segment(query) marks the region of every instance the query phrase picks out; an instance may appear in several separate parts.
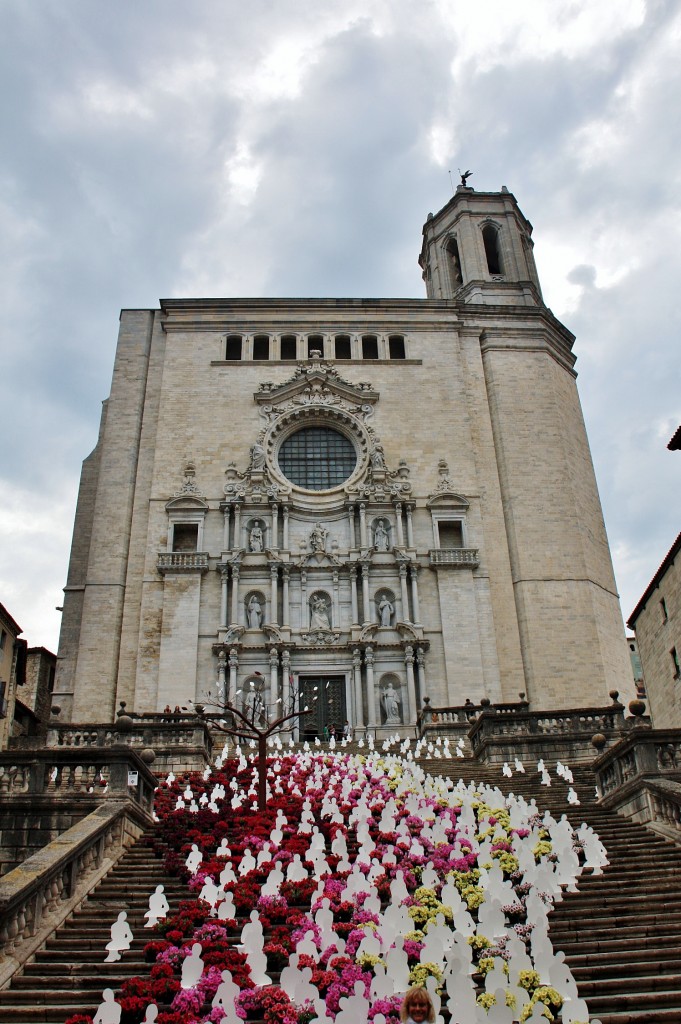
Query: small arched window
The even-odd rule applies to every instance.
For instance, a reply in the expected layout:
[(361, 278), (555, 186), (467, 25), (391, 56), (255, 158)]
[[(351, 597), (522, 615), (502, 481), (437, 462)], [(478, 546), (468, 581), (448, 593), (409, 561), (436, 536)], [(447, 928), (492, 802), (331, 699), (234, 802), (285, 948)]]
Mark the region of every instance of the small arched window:
[(239, 335), (228, 335), (226, 339), (226, 360), (242, 360), (242, 337)]
[(501, 258), (499, 234), (498, 230), (493, 224), (488, 224), (483, 227), (482, 232), (489, 274), (494, 275), (501, 275), (503, 272)]
[(446, 248), (448, 268), (453, 289), (457, 290), (463, 282), (462, 270), (460, 257), (457, 240), (453, 237), (448, 240)]

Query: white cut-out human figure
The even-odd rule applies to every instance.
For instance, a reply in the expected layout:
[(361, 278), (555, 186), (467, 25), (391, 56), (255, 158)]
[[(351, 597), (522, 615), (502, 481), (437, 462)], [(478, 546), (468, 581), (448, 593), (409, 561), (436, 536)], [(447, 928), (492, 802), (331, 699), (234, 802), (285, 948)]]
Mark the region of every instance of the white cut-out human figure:
[(238, 868), (239, 875), (244, 876), (256, 868), (257, 863), (250, 850), (250, 848), (246, 848), (244, 852)]
[(114, 993), (112, 989), (106, 987), (102, 994), (103, 1000), (98, 1009), (93, 1019), (93, 1024), (119, 1024), (121, 1018), (122, 1010), (121, 1005), (114, 1000)]
[(514, 759), (514, 768), (517, 773), (525, 773), (525, 769), (521, 761), (516, 757)]
[(149, 908), (144, 916), (148, 919), (144, 927), (149, 928), (154, 926), (158, 921), (166, 917), (169, 910), (169, 905), (164, 893), (164, 886), (160, 883), (156, 888), (155, 892), (149, 897)]
[(145, 1016), (142, 1024), (155, 1024), (158, 1014), (158, 1008), (156, 1004), (153, 1003), (148, 1005), (145, 1012)]
[(251, 973), (251, 978), (256, 985), (266, 985), (272, 983), (266, 972), (267, 958), (263, 952), (264, 938), (263, 928), (257, 909), (252, 909), (249, 921), (244, 925), (241, 935), (241, 948), (246, 957)]
[(222, 896), (222, 890), (218, 887), (210, 876), (206, 876), (204, 883), (198, 898), (208, 903), (213, 909)]
[(235, 1005), (235, 1001), (240, 991), (239, 987), (233, 980), (230, 970), (223, 970), (221, 974), (222, 981), (217, 990), (212, 1002), (212, 1007), (221, 1007), (224, 1016), (220, 1024), (241, 1024), (242, 1019), (237, 1014)]
[(223, 838), (221, 842), (220, 846), (216, 851), (216, 856), (221, 857), (231, 857), (231, 851), (227, 843), (226, 838)]
[(394, 987), (392, 979), (387, 973), (385, 968), (381, 963), (377, 963), (374, 967), (374, 975), (371, 985), (371, 999), (374, 1001), (385, 999), (390, 999), (395, 993)]
[(121, 911), (118, 916), (117, 921), (111, 925), (111, 941), (105, 946), (109, 952), (104, 962), (114, 962), (121, 959), (121, 952), (129, 949), (133, 939), (132, 933), (127, 921), (127, 912)]
[(407, 954), (404, 950), (403, 945), (403, 939), (398, 937), (394, 946), (389, 949), (384, 958), (386, 963), (386, 972), (392, 981), (394, 992), (398, 994), (404, 994), (408, 990), (410, 983), (409, 979), (410, 973)]
[(365, 987), (363, 981), (357, 980), (354, 986), (354, 995), (343, 997), (339, 1000), (339, 1011), (336, 1017), (336, 1024), (368, 1024), (368, 1014), (369, 1004), (365, 994)]
[(185, 864), (186, 868), (192, 875), (196, 874), (203, 859), (203, 853), (199, 851), (198, 847), (195, 843), (191, 845), (191, 850), (186, 859)]
[(195, 942), (192, 946), (190, 954), (184, 960), (182, 964), (181, 977), (181, 987), (184, 989), (194, 988), (198, 983), (202, 976), (204, 968), (204, 963), (201, 957), (202, 946), (199, 942)]
[(508, 763), (504, 762), (502, 769), (502, 772), (505, 777), (511, 777), (512, 775), (512, 771)]
[(293, 859), (287, 866), (286, 877), (288, 881), (296, 882), (304, 880), (308, 877), (308, 873), (301, 860), (300, 853), (295, 853)]
[(573, 787), (571, 786), (568, 791), (567, 798), (567, 802), (573, 805), (579, 805), (580, 803), (579, 797)]

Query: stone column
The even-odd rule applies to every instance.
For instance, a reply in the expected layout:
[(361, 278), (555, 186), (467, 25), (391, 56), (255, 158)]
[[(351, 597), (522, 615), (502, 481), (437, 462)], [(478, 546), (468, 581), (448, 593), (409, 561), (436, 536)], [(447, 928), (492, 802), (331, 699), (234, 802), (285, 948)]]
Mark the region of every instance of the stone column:
[(413, 506), (409, 504), (406, 505), (407, 525), (407, 543), (409, 548), (414, 549), (413, 519), (412, 515), (413, 511)]
[(371, 646), (367, 646), (365, 650), (366, 680), (367, 695), (368, 715), (368, 726), (372, 727), (376, 726), (375, 694), (374, 673), (374, 654)]
[(270, 566), (271, 580), (271, 624), (275, 625), (278, 624), (278, 566), (274, 564)]
[(232, 569), (232, 597), (231, 620), (232, 624), (239, 624), (243, 625), (241, 608), (239, 598), (239, 567), (233, 564)]
[(271, 539), (271, 548), (274, 550), (278, 550), (279, 546), (278, 529), (278, 506), (276, 502), (271, 503), (272, 516)]
[(235, 705), (236, 700), (238, 660), (238, 652), (236, 648), (231, 648), (229, 654), (229, 686), (227, 694), (229, 704)]
[(223, 647), (218, 654), (217, 696), (218, 703), (221, 709), (227, 700), (226, 685), (226, 653)]
[(364, 728), (363, 698), (362, 687), (361, 662), (361, 650), (356, 647), (353, 651), (354, 702), (354, 717), (353, 728), (360, 729)]
[(412, 563), (410, 567), (412, 598), (413, 617), (412, 621), (415, 623), (420, 623), (420, 615), (417, 578), (419, 566), (417, 563)]
[(220, 628), (226, 628), (228, 624), (227, 618), (228, 612), (228, 588), (229, 570), (225, 568), (221, 570), (221, 595), (220, 618)]
[(360, 544), (362, 548), (367, 548), (367, 535), (366, 512), (366, 506), (364, 503), (360, 503), (359, 507), (360, 519)]
[(401, 563), (399, 567), (402, 607), (403, 620), (406, 622), (412, 621), (410, 619), (409, 604), (407, 586), (407, 569), (405, 564)]
[(226, 551), (230, 549), (230, 540), (229, 536), (230, 532), (230, 505), (226, 505), (223, 511), (223, 551)]
[(339, 586), (339, 574), (337, 569), (334, 569), (332, 576), (333, 581), (332, 604), (332, 624), (333, 628), (338, 629), (340, 626), (340, 609)]
[[(291, 679), (290, 652), (285, 649), (281, 653), (282, 671), (282, 705), (281, 703), (282, 714), (287, 714), (292, 710), (291, 703)], [(291, 720), (284, 725), (287, 731), (291, 730), (295, 720)]]
[(241, 505), (237, 502), (234, 506), (234, 524), (233, 547), (235, 549), (241, 549), (242, 545), (241, 530)]
[(284, 550), (289, 550), (289, 510), (288, 505), (283, 505), (283, 546)]
[(301, 629), (305, 630), (309, 629), (310, 622), (307, 589), (307, 575), (304, 569), (301, 573)]
[(395, 507), (396, 521), (397, 545), (401, 548), (404, 544), (403, 521), (402, 516), (402, 503), (398, 501), (394, 506)]
[(415, 724), (416, 720), (416, 702), (414, 672), (414, 658), (413, 647), (410, 645), (405, 645), (405, 659), (407, 682), (407, 687), (409, 706), (409, 716), (408, 721), (404, 724)]
[(278, 651), (273, 646), (269, 653), (270, 679), (270, 690), (269, 701), (266, 702), (267, 706), (267, 716), (269, 720), (270, 713), (276, 715), (279, 706), (276, 702), (279, 695), (278, 690)]
[(371, 621), (370, 614), (369, 587), (369, 567), (368, 563), (362, 563), (362, 583), (363, 605), (363, 624), (367, 624)]
[(350, 550), (354, 549), (356, 545), (355, 528), (355, 505), (349, 504), (347, 509), (348, 513), (349, 537), (349, 548)]
[(283, 587), (283, 626), (288, 627), (290, 626), (290, 614), (289, 591), (289, 567), (282, 567)]
[(425, 653), (422, 647), (416, 647), (416, 658), (418, 669), (419, 685), (421, 701), (427, 692), (426, 687), (425, 662)]
[(351, 596), (352, 624), (355, 625), (359, 625), (358, 603), (357, 584), (356, 565), (351, 565), (350, 570)]

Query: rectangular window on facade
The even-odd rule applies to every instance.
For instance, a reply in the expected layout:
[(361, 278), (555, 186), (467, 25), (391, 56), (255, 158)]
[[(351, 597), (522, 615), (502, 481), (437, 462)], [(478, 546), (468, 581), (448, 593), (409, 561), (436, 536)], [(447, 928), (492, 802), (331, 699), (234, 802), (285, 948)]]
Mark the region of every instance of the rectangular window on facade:
[(389, 336), (389, 351), (390, 359), (405, 359), (405, 342), (403, 336), (395, 335)]
[(7, 634), (4, 630), (0, 630), (0, 650), (3, 650), (5, 646)]
[(660, 606), (662, 614), (662, 618), (663, 622), (668, 622), (668, 613), (665, 599), (661, 598), (660, 602)]
[(186, 524), (178, 523), (174, 525), (173, 534), (173, 552), (193, 552), (197, 551), (198, 539), (198, 524)]
[(297, 339), (295, 335), (283, 335), (280, 340), (280, 351), (282, 360), (296, 360), (297, 356)]
[(378, 359), (378, 337), (371, 335), (362, 336), (362, 357), (365, 359)]
[(6, 717), (7, 713), (6, 684), (6, 682), (0, 680), (0, 717)]
[(253, 339), (253, 356), (254, 360), (268, 360), (270, 357), (269, 342), (269, 335), (256, 335)]
[(678, 680), (681, 676), (681, 665), (679, 661), (679, 657), (675, 647), (671, 649), (670, 654), (672, 662), (673, 670), (673, 678)]
[(234, 360), (242, 360), (242, 340), (241, 336), (235, 335), (229, 335), (226, 340), (226, 360), (234, 361)]
[(312, 357), (313, 352), (318, 351), (323, 358), (324, 350), (324, 340), (322, 335), (310, 335), (307, 340), (308, 346), (308, 358)]
[(340, 359), (347, 360), (351, 359), (351, 341), (350, 336), (344, 335), (339, 335), (335, 337), (335, 358)]
[(439, 544), (441, 549), (463, 548), (463, 531), (461, 521), (438, 521), (438, 528)]

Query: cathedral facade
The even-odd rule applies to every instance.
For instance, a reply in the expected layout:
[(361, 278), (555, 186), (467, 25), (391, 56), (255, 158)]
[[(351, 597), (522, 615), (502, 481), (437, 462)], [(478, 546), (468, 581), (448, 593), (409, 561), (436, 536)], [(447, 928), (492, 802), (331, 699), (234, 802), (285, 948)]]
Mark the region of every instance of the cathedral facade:
[(532, 254), (531, 227), (508, 190), (489, 194), (461, 186), (450, 202), (424, 225), (421, 259), (427, 299), (170, 299), (157, 310), (123, 310), (110, 396), (104, 404), (99, 440), (83, 467), (65, 601), (55, 697), (64, 718), (79, 722), (110, 720), (120, 699), (138, 713), (222, 699), (267, 717), (297, 700), (315, 708), (299, 727), (310, 738), (332, 725), (391, 731), (411, 728), (426, 695), (434, 707), (525, 699), (536, 709), (602, 706), (610, 689), (633, 690), (618, 598), (575, 378), (572, 336), (544, 304)]

